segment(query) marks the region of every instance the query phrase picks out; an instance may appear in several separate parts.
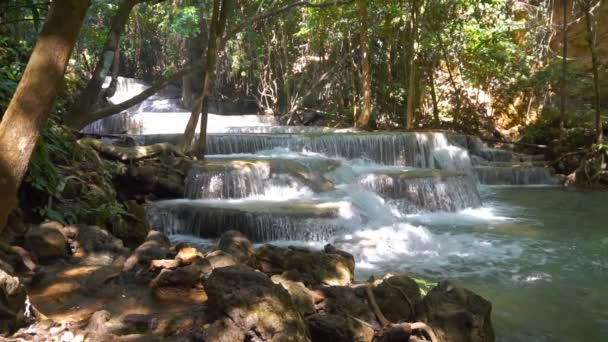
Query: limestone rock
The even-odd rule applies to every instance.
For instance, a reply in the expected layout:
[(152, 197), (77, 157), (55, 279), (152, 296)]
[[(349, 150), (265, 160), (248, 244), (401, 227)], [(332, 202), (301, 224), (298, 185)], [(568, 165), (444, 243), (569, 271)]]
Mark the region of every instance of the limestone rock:
[(187, 265), (192, 263), (198, 258), (203, 257), (202, 253), (199, 252), (196, 248), (188, 246), (184, 246), (184, 247), (179, 248), (178, 254), (176, 255), (175, 260), (176, 260), (182, 265)]
[(254, 330), (255, 334), (259, 339), (267, 341), (310, 341), (308, 331), (302, 316), (295, 308), (288, 293), (282, 286), (275, 284), (264, 274), (244, 265), (238, 265), (215, 269), (209, 278), (204, 281), (204, 285), (209, 297), (208, 302), (209, 307), (218, 319), (228, 319), (232, 321), (246, 334)]
[(215, 269), (229, 266), (233, 266), (239, 264), (238, 260), (232, 255), (222, 251), (218, 250), (207, 254), (206, 258), (210, 263), (213, 269)]
[(39, 261), (67, 256), (68, 252), (68, 241), (63, 232), (63, 227), (60, 223), (48, 221), (36, 226), (32, 226), (25, 235), (25, 239), (28, 249), (38, 257)]
[(165, 259), (170, 253), (169, 249), (170, 245), (168, 238), (162, 233), (155, 231), (150, 231), (143, 244), (136, 248), (126, 261), (123, 270), (126, 271), (132, 271), (138, 264), (147, 268), (152, 260), (159, 259)]
[(11, 275), (0, 268), (0, 335), (4, 334), (11, 333), (25, 323), (26, 318), (24, 315), (25, 309), (26, 295), (25, 288), (20, 283), (19, 279)]
[(376, 324), (376, 318), (367, 301), (367, 295), (363, 287), (355, 288), (348, 286), (328, 286), (319, 289), (325, 299), (319, 304), (319, 308), (324, 310), (326, 313), (338, 315), (345, 317), (351, 317), (359, 319), (372, 324)]
[(449, 282), (444, 281), (430, 291), (419, 304), (416, 309), (418, 320), (425, 322), (432, 327), (439, 341), (470, 342), (485, 342), (494, 341), (494, 334), (491, 319), (491, 303), (480, 296), (467, 289), (453, 286)]
[(345, 257), (339, 254), (332, 254), (300, 248), (292, 247), (286, 249), (269, 245), (264, 245), (257, 250), (255, 263), (257, 268), (267, 273), (275, 274), (279, 274), (286, 270), (290, 270), (297, 271), (305, 277), (303, 280), (306, 285), (333, 285), (333, 286), (350, 284), (354, 276), (354, 268), (350, 261)]
[(254, 255), (254, 250), (252, 245), (245, 235), (238, 231), (234, 230), (231, 230), (224, 233), (221, 237), (218, 246), (219, 250), (223, 251), (235, 257), (239, 261), (243, 263), (247, 263)]
[(127, 251), (122, 242), (122, 241), (114, 237), (106, 230), (96, 226), (73, 225), (64, 227), (63, 230), (64, 234), (68, 237), (73, 254), (77, 257), (85, 257), (97, 253), (121, 254)]
[(415, 306), (420, 302), (421, 298), (420, 290), (415, 280), (404, 274), (391, 276), (384, 279), (373, 291), (376, 301), (381, 310), (387, 319), (392, 322), (411, 321), (414, 315)]
[(374, 330), (370, 327), (363, 324), (353, 319), (344, 316), (321, 314), (315, 314), (310, 316), (306, 319), (311, 335), (313, 342), (371, 342), (374, 337)]
[(279, 284), (288, 291), (296, 308), (302, 315), (306, 315), (310, 314), (315, 313), (314, 297), (312, 291), (306, 288), (302, 282), (296, 281), (291, 280), (284, 276), (280, 275), (274, 275), (270, 278), (275, 284)]

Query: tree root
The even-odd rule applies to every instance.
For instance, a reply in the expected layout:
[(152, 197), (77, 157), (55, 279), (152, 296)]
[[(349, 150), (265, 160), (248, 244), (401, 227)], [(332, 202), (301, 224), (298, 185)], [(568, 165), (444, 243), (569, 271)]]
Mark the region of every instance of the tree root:
[[(437, 338), (432, 329), (426, 324), (422, 322), (404, 323), (396, 324), (392, 323), (385, 317), (375, 299), (372, 289), (375, 284), (371, 283), (365, 284), (365, 288), (369, 303), (375, 315), (378, 319), (382, 327), (382, 328), (377, 334), (382, 341), (382, 336), (387, 336), (386, 340), (392, 340), (391, 335), (410, 335), (413, 330), (421, 330), (425, 332), (432, 342), (438, 342)], [(413, 308), (412, 304), (408, 297), (404, 294), (407, 301), (411, 308)], [(391, 288), (396, 286), (387, 283)]]
[(146, 146), (126, 147), (122, 147), (102, 142), (101, 140), (88, 138), (84, 138), (77, 141), (82, 145), (86, 145), (91, 147), (101, 154), (109, 158), (123, 162), (132, 162), (155, 157), (162, 154), (173, 154), (182, 157), (186, 156), (173, 145), (168, 143), (162, 143)]

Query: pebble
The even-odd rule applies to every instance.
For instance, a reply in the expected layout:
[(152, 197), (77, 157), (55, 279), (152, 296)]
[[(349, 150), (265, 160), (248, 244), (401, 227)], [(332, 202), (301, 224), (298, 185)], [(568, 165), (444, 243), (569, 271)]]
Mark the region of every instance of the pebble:
[(72, 332), (68, 331), (66, 331), (62, 336), (60, 341), (63, 342), (70, 342), (74, 340), (74, 334)]
[(52, 327), (49, 329), (49, 333), (53, 335), (57, 335), (58, 334), (65, 329), (63, 327), (55, 326), (57, 327)]

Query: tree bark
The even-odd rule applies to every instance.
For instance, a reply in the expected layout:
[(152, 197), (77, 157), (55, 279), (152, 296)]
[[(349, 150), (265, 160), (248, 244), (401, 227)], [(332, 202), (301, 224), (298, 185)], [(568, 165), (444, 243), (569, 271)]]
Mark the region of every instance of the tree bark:
[(431, 95), (433, 110), (433, 120), (436, 126), (439, 126), (440, 122), (439, 115), (438, 103), (436, 93), (434, 74), (434, 67), (435, 63), (433, 59), (430, 65), (429, 74), (429, 83), (431, 91)]
[(51, 4), (46, 20), (20, 82), (6, 111), (0, 126), (0, 232), (5, 225), (9, 214), (15, 206), (17, 193), (26, 172), (32, 154), (39, 139), (42, 130), (46, 123), (63, 78), (70, 55), (75, 44), (85, 15), (90, 2), (83, 0), (54, 0)]
[(361, 65), (362, 71), (361, 77), (362, 89), (362, 99), (363, 101), (361, 111), (357, 121), (357, 127), (367, 129), (370, 127), (370, 122), (372, 119), (372, 96), (371, 81), (369, 57), (368, 26), (368, 0), (357, 0), (358, 5), (359, 15), (361, 21), (360, 32), (360, 46), (362, 57)]
[(106, 39), (105, 45), (99, 56), (98, 61), (90, 79), (85, 88), (81, 93), (78, 99), (70, 109), (65, 118), (64, 122), (70, 126), (75, 126), (81, 117), (87, 114), (99, 99), (103, 84), (113, 64), (120, 42), (120, 38), (123, 33), (133, 7), (144, 0), (122, 0), (115, 15), (112, 19), (110, 31)]
[(567, 16), (568, 8), (568, 0), (563, 0), (562, 3), (563, 8), (562, 19), (563, 20), (562, 27), (562, 43), (563, 47), (562, 68), (560, 96), (560, 131), (564, 129), (564, 122), (566, 115), (566, 107), (567, 73), (567, 60), (568, 46), (567, 35), (568, 25), (567, 21), (568, 15)]
[(585, 15), (587, 31), (587, 40), (589, 47), (591, 56), (594, 87), (594, 99), (595, 115), (596, 137), (596, 144), (603, 144), (603, 130), (601, 118), (600, 99), (599, 79), (598, 64), (596, 45), (596, 26), (594, 29), (594, 24), (592, 21), (591, 14), (590, 1), (587, 1), (585, 8)]
[(410, 58), (409, 69), (407, 101), (406, 116), (405, 114), (406, 122), (406, 129), (413, 129), (414, 123), (415, 99), (416, 95), (417, 75), (416, 51), (417, 31), (418, 1), (416, 0), (412, 0), (410, 16), (411, 34), (409, 45), (409, 54)]

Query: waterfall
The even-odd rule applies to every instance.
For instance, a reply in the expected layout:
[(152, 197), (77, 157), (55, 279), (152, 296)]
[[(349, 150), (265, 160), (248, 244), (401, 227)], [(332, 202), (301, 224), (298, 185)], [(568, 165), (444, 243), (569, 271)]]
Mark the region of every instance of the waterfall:
[(328, 156), (350, 159), (365, 158), (381, 164), (419, 167), (424, 168), (439, 168), (443, 167), (465, 169), (470, 168), (470, 161), (468, 153), (465, 149), (454, 145), (450, 145), (445, 134), (431, 132), (429, 133), (344, 133), (296, 135), (280, 134), (212, 134), (207, 137), (209, 154), (254, 153), (279, 147), (285, 147), (295, 151), (309, 151), (324, 154)]
[(320, 203), (308, 201), (274, 202), (251, 200), (245, 201), (225, 202), (193, 200), (171, 200), (157, 202), (148, 208), (146, 213), (152, 227), (160, 229), (169, 234), (186, 234), (206, 238), (219, 238), (223, 232), (233, 229), (237, 229), (254, 241), (290, 240), (327, 241), (336, 234), (347, 231), (353, 224), (348, 210), (344, 214), (344, 203)]
[(448, 172), (435, 170), (418, 170), (400, 174), (369, 174), (360, 179), (360, 183), (368, 189), (381, 195), (402, 212), (407, 213), (415, 213), (423, 211), (456, 211), (472, 207), (477, 207), (481, 205), (481, 199), (474, 180), (470, 177), (463, 173)]

